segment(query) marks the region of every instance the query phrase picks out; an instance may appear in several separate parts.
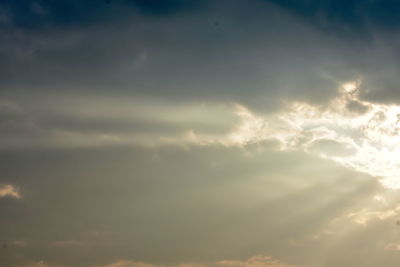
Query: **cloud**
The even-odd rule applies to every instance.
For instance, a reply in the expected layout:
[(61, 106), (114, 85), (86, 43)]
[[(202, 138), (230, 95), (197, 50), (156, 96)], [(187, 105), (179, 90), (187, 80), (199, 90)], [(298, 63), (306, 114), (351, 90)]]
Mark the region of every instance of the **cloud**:
[[(274, 259), (270, 256), (258, 255), (259, 256), (254, 256), (246, 260), (223, 260), (214, 262), (202, 263), (186, 263), (171, 265), (170, 264), (167, 266), (184, 267), (295, 267), (294, 265), (290, 265), (278, 260)], [(108, 265), (104, 265), (100, 267), (163, 267), (168, 265), (162, 265), (133, 261), (121, 260), (114, 263)]]
[(10, 242), (12, 243), (11, 244), (18, 247), (26, 247), (28, 243), (26, 240), (14, 240)]
[[(307, 233), (354, 202), (363, 202), (359, 197), (370, 193), (370, 185), (380, 188), (375, 180), (314, 156), (294, 151), (276, 151), (277, 145), (266, 142), (259, 145), (248, 145), (244, 147), (227, 147), (219, 145), (185, 147), (172, 145), (149, 148), (141, 147), (109, 147), (69, 149), (40, 149), (29, 151), (25, 154), (4, 159), (10, 152), (1, 152), (1, 165), (9, 167), (9, 174), (19, 180), (16, 184), (29, 191), (29, 199), (22, 206), (13, 201), (6, 201), (1, 205), (9, 205), (12, 210), (19, 213), (18, 220), (23, 223), (9, 225), (9, 219), (5, 213), (1, 222), (2, 236), (10, 240), (20, 238), (29, 242), (26, 251), (32, 251), (32, 257), (51, 263), (57, 263), (74, 266), (84, 263), (96, 265), (112, 263), (119, 259), (157, 263), (207, 263), (214, 260), (246, 260), (248, 255), (254, 255), (264, 251), (272, 255), (293, 255), (297, 250), (289, 247), (287, 241)], [(49, 246), (52, 241), (63, 241), (80, 240), (88, 242), (88, 246), (54, 248)], [(308, 262), (308, 256), (295, 256), (281, 259), (290, 263)], [(47, 231), (51, 227), (66, 230), (62, 233)], [(71, 222), (71, 218), (79, 218), (79, 222)], [(25, 166), (24, 173), (20, 173), (20, 166)], [(36, 220), (28, 220), (34, 213)], [(95, 249), (100, 253), (89, 253)], [(14, 232), (7, 231), (9, 226)]]
[(397, 206), (396, 208), (384, 210), (376, 211), (372, 211), (367, 208), (365, 208), (361, 210), (356, 212), (352, 212), (348, 214), (348, 218), (350, 218), (353, 222), (364, 226), (374, 220), (385, 220), (397, 216), (400, 210), (400, 206)]
[(35, 261), (37, 262), (32, 262), (25, 265), (22, 267), (52, 267), (52, 266), (43, 261)]
[[(93, 5), (88, 5), (78, 1), (64, 2), (40, 1), (40, 6), (47, 11), (46, 16), (33, 14), (30, 4), (14, 5), (7, 0), (5, 6), (12, 6), (9, 12), (19, 14), (14, 19), (18, 29), (0, 36), (1, 43), (0, 54), (3, 59), (0, 69), (4, 72), (0, 80), (0, 88), (9, 93), (14, 93), (14, 89), (34, 96), (38, 91), (67, 92), (84, 92), (89, 94), (108, 93), (134, 93), (138, 95), (150, 95), (177, 101), (184, 99), (206, 101), (229, 100), (260, 109), (269, 110), (279, 107), (282, 97), (299, 98), (316, 102), (325, 101), (334, 94), (334, 83), (320, 74), (325, 71), (339, 75), (336, 66), (347, 66), (349, 60), (357, 56), (344, 41), (322, 34), (294, 16), (266, 1), (235, 1), (234, 5), (227, 1), (217, 1), (188, 15), (190, 7), (197, 6), (193, 0), (189, 5), (185, 1), (175, 0), (162, 4), (157, 1), (118, 1), (107, 6), (103, 1)], [(163, 13), (156, 10), (176, 10), (173, 16), (154, 17), (145, 12), (124, 18), (123, 14), (131, 11), (119, 12), (125, 7), (141, 8), (155, 11), (149, 13)], [(43, 30), (41, 26), (49, 23), (47, 30)], [(221, 21), (220, 26), (215, 26), (215, 20)], [(24, 23), (35, 30), (25, 29)], [(24, 16), (17, 11), (22, 9)]]
[[(246, 258), (262, 251), (309, 263), (332, 243), (314, 250), (302, 247), (288, 248), (287, 240), (297, 240), (345, 209), (346, 223), (360, 230), (366, 229), (352, 223), (388, 222), (398, 211), (388, 206), (383, 210), (359, 207), (352, 213), (346, 209), (357, 202), (379, 184), (370, 175), (378, 177), (386, 188), (398, 188), (398, 143), (397, 118), (399, 98), (398, 30), (375, 32), (377, 25), (399, 17), (395, 7), (383, 13), (390, 1), (344, 1), (291, 1), (238, 0), (204, 1), (200, 9), (196, 1), (111, 0), (88, 4), (80, 0), (26, 2), (6, 0), (0, 4), (0, 149), (1, 165), (13, 180), (8, 182), (29, 190), (29, 202), (16, 208), (17, 201), (5, 201), (0, 234), (10, 240), (21, 238), (30, 246), (16, 248), (27, 252), (5, 255), (13, 262), (30, 255), (48, 262), (65, 262), (75, 266), (87, 263), (111, 263), (118, 265), (155, 265), (163, 259), (179, 263), (183, 257), (188, 260), (187, 266), (227, 265), (250, 266), (289, 265), (266, 256)], [(18, 190), (10, 190), (6, 197), (20, 197)], [(90, 246), (81, 246), (77, 236), (89, 242)], [(149, 263), (129, 260), (146, 258)], [(92, 245), (97, 247), (99, 253), (91, 253)]]
[(22, 197), (18, 189), (14, 186), (10, 184), (2, 184), (4, 185), (0, 185), (0, 198), (4, 198), (8, 197), (12, 198), (19, 199)]
[[(243, 147), (268, 140), (279, 143), (281, 151), (297, 150), (330, 160), (354, 170), (366, 173), (379, 178), (385, 188), (400, 189), (400, 178), (397, 174), (400, 129), (397, 125), (400, 117), (400, 105), (376, 103), (362, 98), (364, 86), (362, 77), (351, 81), (337, 82), (337, 95), (323, 106), (307, 102), (287, 100), (286, 105), (280, 110), (266, 114), (255, 112), (242, 104), (206, 103), (179, 105), (146, 99), (146, 104), (142, 104), (138, 101), (124, 101), (118, 98), (108, 98), (106, 102), (101, 97), (92, 99), (84, 98), (70, 107), (69, 101), (75, 101), (64, 97), (64, 102), (54, 106), (45, 106), (28, 116), (26, 110), (34, 108), (28, 104), (26, 108), (11, 102), (2, 102), (4, 118), (15, 117), (14, 121), (20, 121), (20, 134), (8, 136), (3, 146), (77, 147), (87, 146), (91, 147), (111, 145), (141, 145), (155, 146), (168, 144), (209, 146), (215, 145)], [(48, 96), (58, 103), (60, 99)], [(154, 101), (151, 110), (148, 104)]]
[(81, 247), (87, 245), (87, 244), (81, 241), (75, 240), (64, 240), (60, 241), (55, 241), (50, 243), (51, 248), (52, 247), (59, 248), (78, 247)]
[[(270, 116), (256, 115), (243, 106), (237, 106), (237, 115), (242, 119), (236, 129), (222, 138), (215, 138), (192, 133), (187, 137), (194, 143), (202, 145), (218, 143), (227, 146), (244, 146), (268, 140), (276, 140), (281, 144), (281, 151), (298, 150), (317, 155), (322, 158), (332, 160), (342, 165), (380, 178), (382, 185), (387, 188), (400, 189), (400, 178), (398, 174), (400, 142), (400, 105), (379, 104), (366, 101), (360, 98), (361, 88), (361, 81), (355, 81), (350, 83), (343, 83), (338, 89), (339, 95), (331, 100), (327, 106), (318, 106), (303, 102), (289, 102), (287, 108)], [(349, 107), (349, 103), (355, 104), (363, 108), (355, 110)]]
[(44, 261), (34, 261), (32, 262), (31, 262), (27, 264), (20, 266), (23, 267), (71, 267), (66, 265), (51, 264)]
[(142, 262), (136, 261), (119, 260), (117, 262), (106, 265), (100, 266), (103, 267), (163, 267), (166, 265), (156, 265), (149, 263)]
[[(2, 104), (5, 121), (15, 117), (12, 121), (15, 129), (19, 129), (20, 133), (5, 137), (3, 147), (13, 146), (66, 147), (135, 145), (139, 144), (153, 146), (169, 144), (182, 145), (198, 145), (205, 146), (215, 145), (243, 147), (268, 140), (279, 143), (282, 151), (297, 150), (331, 160), (346, 167), (378, 177), (385, 188), (400, 189), (400, 179), (397, 173), (400, 129), (397, 125), (400, 117), (400, 105), (377, 103), (362, 98), (364, 86), (363, 77), (354, 80), (337, 82), (337, 96), (322, 106), (308, 102), (287, 100), (285, 106), (281, 109), (267, 114), (256, 112), (242, 104), (216, 103), (205, 102), (182, 105), (154, 100), (147, 98), (144, 104), (139, 101), (126, 101), (117, 97), (104, 100), (100, 97), (91, 100), (87, 97), (71, 106), (69, 101), (75, 102), (73, 98), (64, 98), (64, 103), (55, 96), (47, 96), (58, 105), (41, 107), (27, 106), (8, 101)], [(28, 115), (29, 109), (35, 109)]]
[(400, 244), (398, 243), (391, 243), (387, 244), (384, 248), (385, 250), (394, 251), (400, 251)]
[(195, 103), (175, 103), (152, 98), (125, 99), (118, 96), (108, 97), (99, 95), (95, 96), (85, 96), (78, 100), (71, 94), (50, 95), (46, 94), (37, 94), (38, 98), (47, 99), (49, 104), (36, 106), (33, 99), (20, 100), (18, 104), (14, 101), (5, 100), (0, 103), (0, 149), (6, 149), (48, 147), (56, 148), (77, 147), (93, 147), (127, 145), (143, 145), (148, 146), (165, 144), (172, 140), (185, 135), (189, 128), (204, 133), (211, 133), (216, 136), (225, 134), (234, 126), (237, 119), (230, 104), (205, 102)]
[(229, 266), (234, 267), (295, 267), (294, 265), (290, 265), (274, 259), (272, 257), (268, 256), (258, 255), (260, 256), (255, 256), (248, 259), (244, 261), (238, 260), (225, 260), (217, 262), (217, 265), (229, 267)]
[(30, 143), (35, 139), (42, 133), (38, 126), (36, 121), (18, 104), (14, 101), (11, 101), (7, 99), (0, 99), (0, 147), (9, 147), (11, 144), (11, 147), (18, 146), (26, 146), (26, 141), (31, 140)]

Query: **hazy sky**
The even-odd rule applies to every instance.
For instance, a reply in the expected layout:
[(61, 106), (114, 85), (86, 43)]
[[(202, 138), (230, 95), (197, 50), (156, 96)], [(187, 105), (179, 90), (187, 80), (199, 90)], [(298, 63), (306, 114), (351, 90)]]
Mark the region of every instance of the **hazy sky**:
[(0, 0), (0, 267), (285, 267), (398, 267), (400, 260), (400, 2), (389, 0), (112, 0), (105, 1), (58, 0)]

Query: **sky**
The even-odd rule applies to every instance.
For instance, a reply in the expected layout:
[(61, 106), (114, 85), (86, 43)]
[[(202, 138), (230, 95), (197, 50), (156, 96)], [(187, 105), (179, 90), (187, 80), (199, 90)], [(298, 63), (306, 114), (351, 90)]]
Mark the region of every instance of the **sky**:
[(0, 0), (0, 266), (9, 267), (352, 267), (397, 267), (400, 261), (400, 65), (400, 2), (392, 0), (108, 0), (91, 1), (71, 0)]

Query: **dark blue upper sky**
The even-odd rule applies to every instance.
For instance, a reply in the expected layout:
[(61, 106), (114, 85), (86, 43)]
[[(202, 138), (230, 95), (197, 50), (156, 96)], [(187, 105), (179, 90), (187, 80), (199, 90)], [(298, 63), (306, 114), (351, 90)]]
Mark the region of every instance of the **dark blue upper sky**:
[[(179, 13), (192, 12), (206, 8), (213, 1), (187, 0), (114, 0), (82, 1), (74, 0), (66, 1), (44, 0), (33, 1), (13, 0), (3, 0), (0, 4), (1, 10), (11, 15), (14, 26), (33, 29), (52, 26), (83, 26), (88, 24), (105, 22), (111, 20), (117, 20), (133, 15), (138, 12), (143, 15), (156, 16), (169, 16)], [(390, 29), (398, 26), (400, 22), (400, 6), (397, 0), (368, 0), (364, 1), (354, 0), (258, 0), (262, 2), (271, 2), (326, 30), (364, 31), (368, 24)], [(242, 1), (223, 1), (227, 7), (234, 5), (243, 5)]]
[(184, 12), (198, 8), (202, 5), (202, 1), (196, 0), (182, 1), (184, 0), (167, 0), (163, 1), (155, 0), (109, 0), (87, 1), (72, 0), (68, 1), (42, 0), (37, 1), (9, 0), (0, 1), (0, 6), (3, 12), (7, 12), (12, 18), (14, 26), (30, 29), (35, 29), (52, 26), (62, 27), (71, 26), (83, 26), (94, 23), (98, 23), (121, 19), (134, 14), (138, 12), (142, 14), (154, 16), (164, 16), (174, 14), (180, 12)]

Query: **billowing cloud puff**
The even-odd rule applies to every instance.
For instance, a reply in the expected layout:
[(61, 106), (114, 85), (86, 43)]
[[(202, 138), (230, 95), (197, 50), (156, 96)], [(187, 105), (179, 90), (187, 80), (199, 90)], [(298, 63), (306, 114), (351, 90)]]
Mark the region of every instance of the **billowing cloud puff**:
[(5, 185), (0, 185), (0, 198), (9, 197), (19, 199), (21, 198), (21, 196), (18, 189), (12, 185), (8, 184), (3, 184)]

